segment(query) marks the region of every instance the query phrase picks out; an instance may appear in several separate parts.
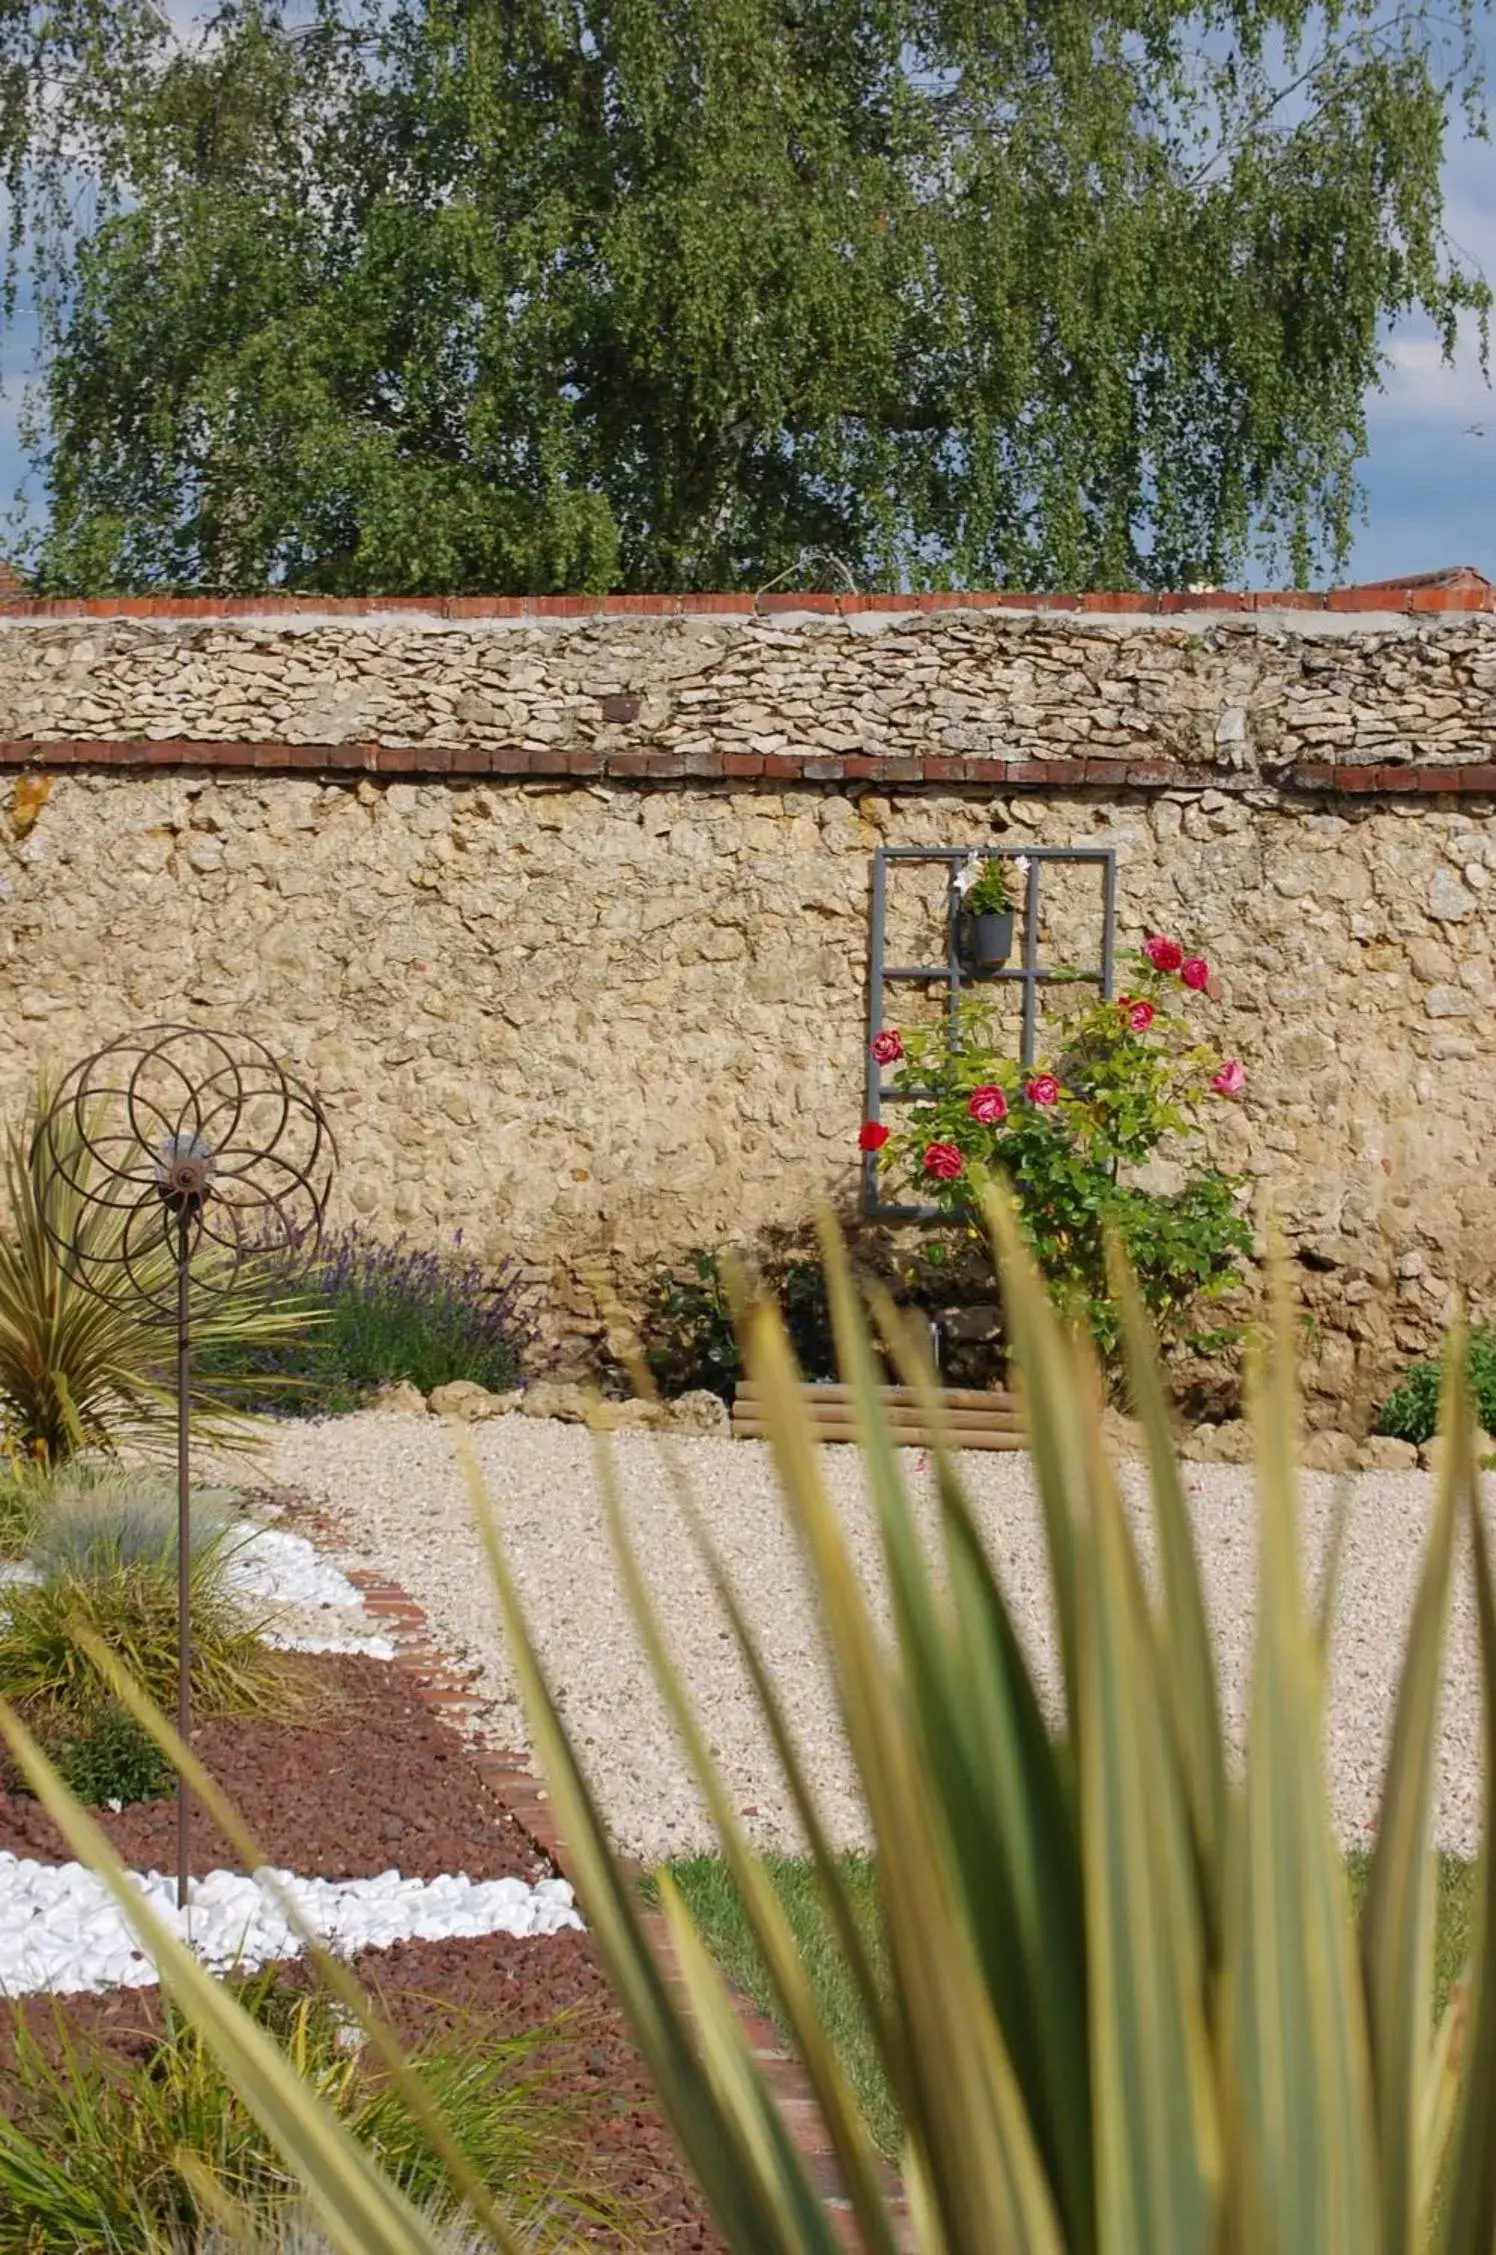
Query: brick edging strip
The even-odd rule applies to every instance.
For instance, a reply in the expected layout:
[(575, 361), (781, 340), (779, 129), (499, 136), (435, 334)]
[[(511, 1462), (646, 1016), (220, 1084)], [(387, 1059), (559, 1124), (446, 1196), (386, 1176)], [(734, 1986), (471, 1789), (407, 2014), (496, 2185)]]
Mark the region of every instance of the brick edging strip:
[(1496, 761), (1356, 764), (1319, 761), (1260, 771), (1223, 768), (1162, 758), (1110, 759), (1099, 757), (1007, 760), (995, 755), (846, 754), (657, 749), (596, 745), (580, 747), (354, 743), (305, 744), (239, 739), (19, 739), (0, 740), (0, 769), (47, 771), (66, 769), (283, 773), (346, 781), (359, 777), (439, 779), (488, 777), (544, 781), (605, 779), (647, 783), (754, 782), (792, 784), (854, 783), (895, 790), (976, 786), (1001, 791), (1204, 791), (1322, 796), (1496, 796)]
[[(758, 2066), (845, 2247), (852, 2252), (861, 2247), (839, 2179), (829, 2139), (808, 2079), (773, 2025), (730, 1981), (728, 1994)], [(365, 1610), (397, 1647), (397, 1664), (415, 1675), (417, 1696), (447, 1722), (457, 1722), (472, 1709), (470, 1679), (456, 1672), (429, 1636), (429, 1617), (400, 1585), (380, 1575), (344, 1567), (347, 1577), (359, 1591)], [(467, 1747), (467, 1755), (481, 1779), (536, 1848), (575, 1887), (575, 1878), (546, 1793), (522, 1749), (482, 1750)], [(662, 1913), (645, 1908), (640, 1915), (677, 2005), (686, 2006), (686, 1995)], [(898, 2229), (908, 2216), (895, 2175), (885, 2167), (886, 2190)], [(627, 1862), (623, 1868), (636, 1880), (644, 1876), (643, 1866)]]

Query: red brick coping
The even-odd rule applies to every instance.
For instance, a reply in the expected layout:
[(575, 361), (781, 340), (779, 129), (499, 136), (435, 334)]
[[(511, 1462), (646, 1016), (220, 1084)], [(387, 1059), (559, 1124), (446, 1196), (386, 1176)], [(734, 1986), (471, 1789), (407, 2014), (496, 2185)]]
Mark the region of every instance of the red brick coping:
[(685, 752), (628, 748), (478, 747), (462, 745), (296, 744), (268, 740), (127, 739), (0, 740), (0, 769), (41, 770), (199, 771), (306, 774), (332, 780), (367, 776), (390, 780), (492, 777), (545, 781), (612, 779), (649, 783), (861, 784), (891, 790), (980, 786), (992, 792), (1105, 790), (1259, 792), (1266, 788), (1310, 797), (1496, 796), (1496, 761), (1433, 764), (1311, 762), (1255, 773), (1162, 758), (1090, 757), (1008, 760), (996, 755), (879, 755), (696, 750)]
[(315, 594), (98, 596), (85, 598), (32, 598), (0, 592), (0, 616), (40, 621), (86, 618), (195, 619), (316, 616), (353, 618), (394, 613), (451, 620), (576, 620), (804, 614), (831, 616), (983, 610), (1175, 617), (1207, 612), (1266, 614), (1285, 612), (1429, 614), (1496, 611), (1496, 587), (1471, 565), (1326, 590), (1118, 592), (1028, 592), (1004, 590), (960, 590), (919, 593), (684, 593), (527, 596), (465, 595), (320, 596)]
[[(850, 2252), (861, 2247), (839, 2179), (828, 2136), (807, 2079), (770, 2020), (757, 2012), (740, 1990), (730, 1988), (733, 2004), (762, 2074), (830, 2212), (839, 2238)], [(473, 1708), (470, 1682), (454, 1670), (430, 1638), (426, 1612), (399, 1585), (379, 1575), (348, 1569), (348, 1577), (360, 1591), (366, 1612), (399, 1648), (396, 1663), (413, 1673), (419, 1698), (449, 1721), (460, 1722)], [(481, 1778), (539, 1850), (571, 1881), (566, 1844), (558, 1834), (547, 1794), (522, 1750), (474, 1750), (469, 1756)], [(667, 1972), (667, 1982), (678, 2005), (686, 2002), (662, 1913), (645, 1908), (641, 1920)], [(907, 2215), (892, 2171), (886, 2174), (886, 2189), (899, 2227)], [(639, 1877), (644, 1867), (630, 1866)]]

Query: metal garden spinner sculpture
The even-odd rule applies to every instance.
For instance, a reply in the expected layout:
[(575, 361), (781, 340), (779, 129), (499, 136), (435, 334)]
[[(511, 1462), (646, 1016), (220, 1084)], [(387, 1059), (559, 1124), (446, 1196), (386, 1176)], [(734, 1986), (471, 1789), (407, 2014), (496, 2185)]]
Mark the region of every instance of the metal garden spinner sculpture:
[[(175, 1336), (177, 1413), (178, 1731), (185, 1741), (191, 1721), (190, 1387), (192, 1325), (253, 1279), (271, 1287), (291, 1279), (317, 1252), (335, 1160), (334, 1142), (317, 1098), (250, 1036), (155, 1023), (100, 1050), (71, 1070), (35, 1133), (32, 1157), (40, 1177), (65, 1180), (77, 1200), (67, 1237), (52, 1237), (59, 1264), (78, 1287)], [(178, 1904), (186, 1906), (189, 1870), (189, 1798), (178, 1780)]]

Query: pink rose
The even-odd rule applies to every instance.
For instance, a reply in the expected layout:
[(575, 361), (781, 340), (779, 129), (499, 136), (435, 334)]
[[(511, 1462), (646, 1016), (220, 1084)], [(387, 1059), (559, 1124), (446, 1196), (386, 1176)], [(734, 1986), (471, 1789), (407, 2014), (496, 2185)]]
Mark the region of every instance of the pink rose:
[(1151, 1026), (1155, 1013), (1153, 1004), (1146, 1000), (1133, 1000), (1124, 998), (1120, 1004), (1128, 1029), (1139, 1033), (1147, 1031)]
[(1225, 1061), (1213, 1078), (1210, 1085), (1215, 1092), (1224, 1096), (1235, 1096), (1242, 1090), (1245, 1080), (1244, 1069), (1239, 1060), (1233, 1058)]
[(953, 1180), (963, 1173), (964, 1163), (962, 1154), (957, 1146), (948, 1142), (934, 1141), (925, 1150), (923, 1161), (924, 1171), (943, 1180)]
[(1153, 967), (1162, 972), (1172, 972), (1180, 968), (1183, 958), (1182, 948), (1176, 940), (1159, 935), (1150, 935), (1145, 942), (1144, 953)]
[(1006, 1117), (1008, 1109), (1006, 1098), (1001, 1088), (988, 1083), (975, 1089), (969, 1099), (967, 1109), (970, 1117), (981, 1124), (990, 1125), (1000, 1124)]
[(870, 1045), (872, 1057), (880, 1064), (888, 1064), (903, 1058), (904, 1052), (901, 1038), (897, 1030), (885, 1029), (876, 1035)]
[(1180, 966), (1180, 977), (1185, 985), (1196, 991), (1204, 990), (1210, 982), (1210, 972), (1208, 964), (1203, 957), (1194, 956), (1184, 960)]
[(860, 1127), (858, 1141), (859, 1149), (865, 1153), (879, 1151), (889, 1139), (889, 1129), (882, 1122), (866, 1121)]
[(1029, 1080), (1026, 1087), (1026, 1094), (1029, 1100), (1036, 1105), (1049, 1106), (1057, 1103), (1060, 1093), (1059, 1084), (1052, 1074), (1042, 1073)]

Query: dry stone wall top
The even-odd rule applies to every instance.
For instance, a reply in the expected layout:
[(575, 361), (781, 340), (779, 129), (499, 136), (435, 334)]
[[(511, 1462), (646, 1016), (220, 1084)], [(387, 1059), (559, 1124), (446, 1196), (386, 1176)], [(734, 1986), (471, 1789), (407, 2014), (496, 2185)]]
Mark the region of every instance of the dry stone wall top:
[(379, 747), (421, 754), (622, 755), (684, 773), (733, 773), (722, 760), (862, 761), (911, 763), (907, 780), (939, 779), (941, 761), (960, 762), (961, 780), (1019, 763), (1086, 763), (1089, 781), (1145, 761), (1221, 778), (1312, 781), (1332, 770), (1480, 766), (1496, 760), (1496, 616), (1405, 618), (1303, 614), (1160, 620), (948, 611), (933, 614), (529, 622), (323, 619), (10, 622), (0, 629), (0, 735), (17, 751), (61, 741)]

